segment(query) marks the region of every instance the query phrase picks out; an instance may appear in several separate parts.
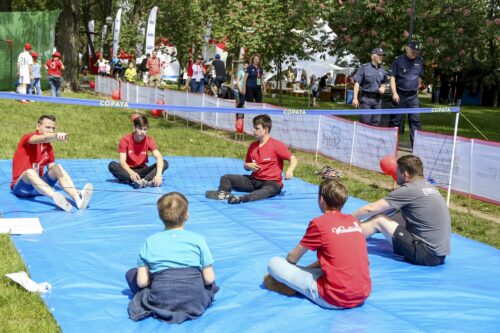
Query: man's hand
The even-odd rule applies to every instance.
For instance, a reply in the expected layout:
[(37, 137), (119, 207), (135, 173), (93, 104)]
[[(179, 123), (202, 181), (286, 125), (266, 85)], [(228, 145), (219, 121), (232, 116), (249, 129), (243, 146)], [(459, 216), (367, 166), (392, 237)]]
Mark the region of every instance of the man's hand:
[(56, 134), (55, 132), (55, 137), (57, 141), (60, 141), (67, 142), (67, 135), (69, 134), (61, 132), (57, 132)]
[(393, 93), (392, 100), (397, 104), (399, 104), (400, 100), (400, 98), (398, 94), (396, 92), (394, 95)]
[(132, 171), (132, 173), (130, 175), (130, 179), (135, 182), (135, 181), (139, 181), (141, 178), (136, 172)]
[(163, 181), (161, 174), (159, 177), (158, 175), (154, 177), (152, 181), (153, 182), (153, 186), (156, 187), (160, 187), (162, 185), (162, 181)]
[(253, 162), (248, 162), (250, 163), (245, 163), (246, 169), (253, 171), (256, 171), (260, 169), (260, 167), (257, 163)]
[(384, 86), (380, 86), (378, 90), (379, 94), (382, 95), (385, 93), (385, 88)]
[(287, 170), (285, 174), (285, 179), (290, 180), (288, 179), (292, 179), (294, 175), (293, 170), (291, 171), (292, 170)]
[(357, 98), (355, 99), (353, 99), (352, 102), (353, 107), (358, 108), (359, 106), (359, 102)]

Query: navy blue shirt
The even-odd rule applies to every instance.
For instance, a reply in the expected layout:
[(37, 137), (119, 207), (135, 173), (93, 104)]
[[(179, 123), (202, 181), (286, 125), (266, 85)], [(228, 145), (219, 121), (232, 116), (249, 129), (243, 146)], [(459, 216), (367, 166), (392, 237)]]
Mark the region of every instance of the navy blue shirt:
[(260, 81), (259, 87), (262, 82), (262, 78), (263, 72), (262, 68), (259, 66), (258, 68), (253, 65), (249, 65), (247, 68), (246, 73), (248, 73), (248, 77), (246, 83), (246, 87), (256, 87), (258, 86), (257, 81), (257, 77), (258, 79), (259, 77)]
[(361, 65), (353, 79), (359, 83), (361, 92), (377, 93), (379, 88), (380, 88), (381, 84), (387, 83), (387, 75), (385, 69), (381, 66), (376, 67), (372, 62)]
[(423, 76), (424, 72), (424, 63), (422, 58), (418, 57), (412, 60), (408, 59), (405, 55), (400, 55), (393, 60), (391, 71), (391, 75), (395, 77), (397, 91), (412, 92), (417, 92), (419, 87), (419, 78)]

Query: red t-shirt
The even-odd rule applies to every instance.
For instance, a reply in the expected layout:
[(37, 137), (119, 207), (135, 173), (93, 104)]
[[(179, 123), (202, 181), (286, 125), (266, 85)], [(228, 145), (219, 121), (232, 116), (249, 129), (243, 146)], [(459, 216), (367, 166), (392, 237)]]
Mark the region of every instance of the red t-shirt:
[(251, 143), (248, 150), (245, 162), (253, 162), (259, 164), (260, 169), (252, 173), (251, 177), (260, 180), (271, 180), (279, 182), (283, 187), (282, 180), (282, 176), (284, 160), (290, 160), (292, 154), (288, 149), (281, 141), (271, 138), (262, 146), (259, 148), (259, 141)]
[(61, 67), (63, 66), (62, 62), (60, 60), (56, 60), (50, 59), (48, 61), (47, 59), (46, 65), (48, 68), (48, 74), (49, 76), (53, 76), (62, 77)]
[(26, 134), (24, 134), (19, 142), (13, 158), (13, 167), (11, 189), (12, 189), (19, 177), (27, 170), (33, 168), (41, 177), (44, 173), (44, 167), (49, 163), (55, 162), (55, 158), (53, 149), (51, 143), (31, 144), (29, 142), (30, 138), (35, 135), (41, 135), (38, 131)]
[(147, 136), (140, 142), (136, 142), (133, 138), (133, 133), (126, 135), (120, 140), (118, 148), (118, 153), (126, 153), (127, 158), (126, 161), (127, 165), (132, 168), (138, 167), (142, 167), (146, 165), (148, 161), (148, 151), (153, 151), (158, 149), (155, 141), (151, 137)]
[(324, 275), (317, 280), (318, 290), (321, 296), (330, 304), (341, 307), (350, 308), (360, 305), (369, 295), (371, 291), (371, 281), (369, 273), (369, 264), (365, 237), (362, 231), (359, 221), (351, 215), (343, 214), (338, 211), (333, 211), (312, 220), (309, 224), (307, 231), (300, 243), (304, 247), (310, 250), (317, 251), (317, 257)]
[(149, 75), (155, 75), (160, 74), (160, 59), (157, 57), (153, 59), (152, 57), (147, 60), (147, 66)]

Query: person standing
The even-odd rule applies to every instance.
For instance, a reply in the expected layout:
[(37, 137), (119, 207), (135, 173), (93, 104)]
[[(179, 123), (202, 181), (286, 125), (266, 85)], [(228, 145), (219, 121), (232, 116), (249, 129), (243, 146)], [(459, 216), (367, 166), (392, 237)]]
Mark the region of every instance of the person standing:
[(56, 97), (60, 97), (61, 93), (62, 73), (61, 71), (65, 69), (64, 65), (60, 59), (61, 55), (59, 52), (54, 52), (52, 58), (46, 61), (45, 67), (48, 71), (48, 75), (49, 83), (51, 91), (51, 96)]
[(258, 54), (254, 54), (250, 60), (250, 64), (247, 68), (243, 81), (243, 89), (242, 93), (246, 96), (246, 101), (251, 102), (262, 103), (262, 95), (266, 93), (265, 85), (263, 83), (263, 70), (261, 66), (261, 56)]
[(30, 88), (28, 89), (28, 93), (31, 94), (35, 94), (40, 96), (42, 95), (41, 86), (41, 68), (40, 63), (36, 60), (38, 60), (38, 55), (34, 50), (31, 54), (33, 61), (32, 69), (33, 79), (31, 82)]
[(206, 69), (205, 65), (203, 63), (203, 58), (200, 54), (196, 59), (195, 63), (191, 64), (188, 64), (188, 79), (186, 82), (186, 91), (189, 88), (192, 93), (198, 93), (203, 94), (204, 92), (205, 79)]
[[(33, 60), (30, 52), (32, 49), (31, 45), (27, 42), (24, 47), (24, 51), (20, 53), (18, 57), (17, 68), (17, 72), (19, 80), (19, 83), (17, 87), (17, 93), (26, 94), (27, 90), (30, 86), (31, 81), (33, 78), (32, 68)], [(20, 100), (20, 102), (25, 103), (29, 102), (26, 100)]]
[(218, 89), (220, 89), (221, 85), (225, 82), (226, 78), (226, 69), (225, 64), (221, 59), (221, 58), (220, 54), (216, 54), (214, 59), (208, 70), (209, 73), (212, 67), (215, 69), (215, 77), (214, 81), (213, 81), (217, 88)]
[(160, 70), (160, 64), (161, 66), (160, 60), (157, 56), (157, 51), (153, 51), (152, 54), (151, 58), (148, 59), (147, 62), (146, 66), (148, 70), (149, 78), (149, 85), (152, 86), (156, 87), (160, 85), (161, 81)]
[[(392, 93), (393, 105), (394, 108), (419, 108), (418, 90), (421, 85), (421, 79), (424, 73), (424, 60), (419, 56), (420, 46), (417, 41), (410, 41), (406, 47), (405, 54), (396, 57), (392, 64), (390, 80), (390, 85)], [(410, 137), (412, 148), (414, 140), (414, 133), (416, 129), (421, 129), (420, 115), (417, 113), (408, 115), (410, 130)], [(404, 125), (404, 114), (392, 114), (390, 120), (390, 127), (399, 127), (402, 122)]]
[[(380, 109), (381, 107), (382, 96), (385, 92), (385, 88), (384, 84), (387, 83), (387, 76), (382, 64), (385, 54), (381, 48), (374, 48), (371, 53), (371, 62), (361, 65), (354, 78), (355, 83), (354, 88), (352, 105), (356, 108), (360, 107), (363, 109)], [(373, 126), (380, 126), (381, 114), (374, 114), (370, 115), (366, 114), (360, 114), (359, 120), (361, 123)], [(361, 98), (358, 100), (358, 94), (361, 89)]]

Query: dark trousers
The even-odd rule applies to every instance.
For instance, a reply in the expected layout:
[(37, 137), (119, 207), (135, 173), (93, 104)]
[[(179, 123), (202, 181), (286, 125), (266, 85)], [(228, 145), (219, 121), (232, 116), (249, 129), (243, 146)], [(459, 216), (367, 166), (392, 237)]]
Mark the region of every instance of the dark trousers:
[(213, 82), (216, 86), (219, 90), (220, 88), (222, 83), (224, 83), (226, 78), (225, 76), (216, 76), (213, 81)]
[[(420, 106), (417, 93), (408, 93), (397, 91), (400, 98), (399, 104), (393, 104), (393, 108), (419, 108)], [(414, 134), (416, 129), (421, 129), (422, 125), (420, 121), (420, 114), (408, 114), (408, 118), (410, 129), (410, 136), (411, 146), (413, 147), (414, 138)], [(404, 125), (405, 115), (403, 114), (397, 114), (391, 115), (389, 127), (399, 127), (400, 125)]]
[(125, 276), (127, 282), (133, 295), (134, 295), (141, 289), (137, 284), (137, 280), (138, 268), (133, 268), (129, 270), (128, 270)]
[[(360, 102), (360, 109), (381, 109), (381, 97), (370, 97), (362, 95)], [(374, 126), (379, 126), (381, 119), (381, 114), (374, 114), (370, 115), (364, 114), (360, 114), (359, 118), (359, 122), (369, 125)]]
[(246, 101), (251, 102), (261, 103), (262, 101), (262, 93), (261, 86), (258, 86), (254, 87), (246, 87)]
[(247, 175), (236, 175), (229, 174), (222, 176), (220, 180), (219, 191), (231, 192), (232, 189), (242, 192), (250, 192), (249, 194), (242, 196), (242, 201), (245, 202), (260, 200), (274, 196), (281, 192), (281, 185), (275, 181), (270, 181), (258, 180)]
[[(132, 183), (130, 176), (126, 170), (116, 161), (109, 162), (108, 168), (112, 175), (117, 178), (121, 181), (127, 183)], [(153, 179), (156, 175), (157, 167), (156, 163), (152, 165), (144, 167), (132, 168), (142, 179), (149, 181)], [(168, 162), (164, 159), (164, 165), (162, 175), (168, 167)]]

